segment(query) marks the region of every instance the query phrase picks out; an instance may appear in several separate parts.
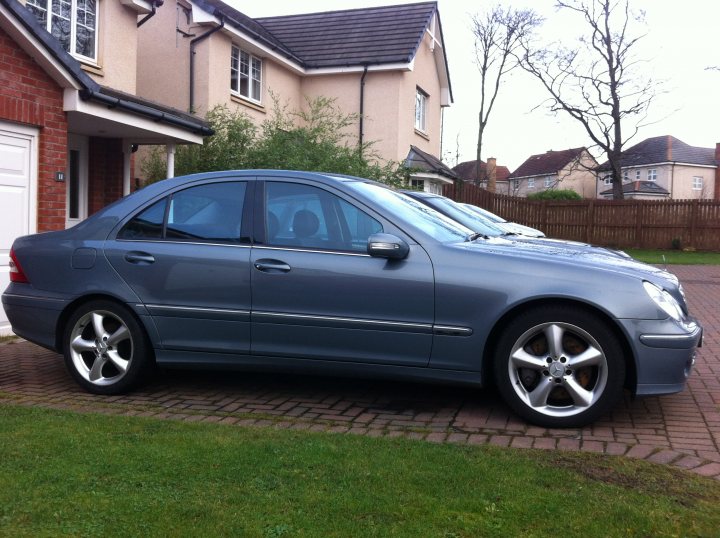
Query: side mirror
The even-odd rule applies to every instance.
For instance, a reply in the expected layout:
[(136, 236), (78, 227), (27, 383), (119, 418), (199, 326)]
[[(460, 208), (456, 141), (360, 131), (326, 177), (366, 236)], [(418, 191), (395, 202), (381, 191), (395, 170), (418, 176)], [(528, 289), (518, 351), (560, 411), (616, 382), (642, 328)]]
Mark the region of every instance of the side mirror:
[(409, 245), (402, 239), (394, 235), (383, 233), (378, 233), (370, 236), (368, 239), (367, 251), (370, 256), (375, 257), (391, 259), (402, 259), (406, 258), (409, 252)]

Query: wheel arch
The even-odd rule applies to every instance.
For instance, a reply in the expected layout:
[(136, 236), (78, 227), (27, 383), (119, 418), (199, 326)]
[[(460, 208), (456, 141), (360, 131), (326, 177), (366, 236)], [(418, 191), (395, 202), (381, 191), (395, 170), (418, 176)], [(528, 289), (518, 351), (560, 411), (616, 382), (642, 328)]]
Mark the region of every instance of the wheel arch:
[(504, 329), (510, 321), (526, 311), (547, 306), (564, 306), (578, 308), (601, 319), (617, 338), (622, 350), (626, 366), (625, 387), (634, 393), (637, 385), (637, 372), (635, 355), (625, 333), (618, 324), (603, 310), (587, 303), (565, 298), (543, 298), (518, 304), (503, 314), (493, 327), (486, 341), (483, 351), (482, 380), (484, 384), (493, 383), (494, 355), (501, 335)]

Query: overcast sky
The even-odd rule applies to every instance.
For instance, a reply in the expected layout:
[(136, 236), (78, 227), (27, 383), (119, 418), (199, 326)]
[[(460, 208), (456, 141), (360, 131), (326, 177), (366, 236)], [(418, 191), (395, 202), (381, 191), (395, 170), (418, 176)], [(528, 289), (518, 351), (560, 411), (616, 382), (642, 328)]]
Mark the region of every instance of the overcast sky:
[[(656, 98), (650, 112), (651, 124), (643, 127), (632, 143), (657, 135), (672, 135), (692, 145), (712, 148), (720, 139), (720, 71), (706, 70), (708, 66), (720, 66), (720, 49), (717, 25), (720, 20), (720, 0), (686, 0), (679, 2), (660, 0), (631, 0), (632, 7), (646, 11), (646, 36), (641, 42), (640, 56), (648, 61), (646, 71), (653, 80), (664, 80), (664, 92)], [(518, 71), (505, 84), (491, 117), (485, 137), (483, 158), (494, 156), (512, 171), (532, 154), (591, 145), (590, 140), (576, 121), (564, 115), (551, 116), (541, 104), (545, 99), (544, 90), (526, 74)], [(477, 127), (479, 77), (474, 62), (473, 36), (470, 27), (470, 15), (492, 2), (473, 2), (453, 0), (438, 0), (455, 103), (445, 110), (443, 159), (452, 166), (459, 148), (460, 161), (474, 159)], [(402, 0), (277, 0), (249, 3), (236, 0), (225, 0), (251, 17), (270, 16), (399, 4), (414, 2)], [(503, 4), (519, 7), (532, 7), (546, 18), (544, 33), (548, 35), (572, 35), (578, 27), (574, 22), (554, 9), (555, 0), (502, 0)]]

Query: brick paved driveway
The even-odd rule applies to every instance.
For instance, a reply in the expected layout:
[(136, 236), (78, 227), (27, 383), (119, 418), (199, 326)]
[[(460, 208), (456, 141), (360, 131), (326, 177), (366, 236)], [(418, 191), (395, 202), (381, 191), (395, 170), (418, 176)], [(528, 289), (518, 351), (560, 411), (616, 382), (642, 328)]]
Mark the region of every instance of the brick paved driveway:
[(581, 450), (640, 458), (661, 463), (667, 463), (720, 479), (720, 310), (720, 266), (675, 266), (671, 268), (684, 284), (692, 312), (704, 322), (705, 342), (686, 392), (660, 398), (624, 399), (609, 416), (585, 429), (554, 430), (528, 426), (513, 415), (492, 390), (479, 391), (464, 388), (393, 382), (249, 373), (166, 372), (140, 391), (121, 397), (97, 397), (81, 391), (67, 375), (60, 356), (23, 341), (0, 345), (0, 401), (78, 410), (246, 425), (273, 425), (280, 427), (426, 439), (430, 441), (496, 445), (528, 448)]

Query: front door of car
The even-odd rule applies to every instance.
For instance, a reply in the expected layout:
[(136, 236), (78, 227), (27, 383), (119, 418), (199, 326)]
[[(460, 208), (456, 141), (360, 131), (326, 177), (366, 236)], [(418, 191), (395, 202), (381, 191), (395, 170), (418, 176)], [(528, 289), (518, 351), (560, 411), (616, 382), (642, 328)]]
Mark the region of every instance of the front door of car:
[(159, 334), (161, 346), (169, 350), (200, 351), (226, 353), (250, 353), (250, 239), (242, 237), (243, 208), (246, 199), (252, 199), (247, 181), (225, 181), (201, 184), (177, 191), (147, 207), (132, 217), (105, 246), (106, 255), (115, 269), (140, 299), (150, 314)]
[(307, 182), (277, 179), (259, 183), (256, 192), (255, 219), (255, 243), (252, 250), (252, 354), (263, 356), (417, 366), (426, 366), (430, 357), (434, 309), (433, 272), (430, 260), (423, 249), (412, 242), (409, 256), (404, 261), (370, 257), (367, 253), (368, 235), (385, 230), (389, 223), (352, 199), (328, 187)]

